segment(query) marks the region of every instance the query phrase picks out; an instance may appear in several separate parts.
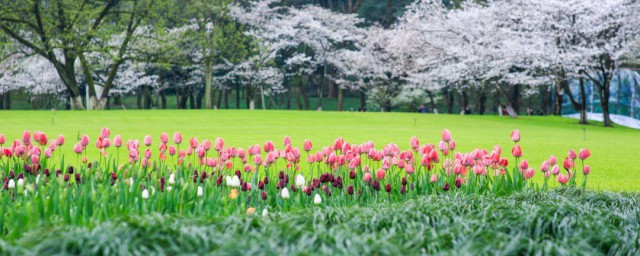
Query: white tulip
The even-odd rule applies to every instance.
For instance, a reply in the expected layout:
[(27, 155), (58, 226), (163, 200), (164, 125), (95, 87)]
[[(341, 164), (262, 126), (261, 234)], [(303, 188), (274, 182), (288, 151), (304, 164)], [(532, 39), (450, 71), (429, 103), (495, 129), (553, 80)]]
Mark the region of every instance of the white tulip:
[(146, 199), (145, 200), (149, 198), (149, 193), (147, 189), (144, 189), (142, 192), (142, 199)]
[(290, 197), (289, 191), (286, 187), (282, 189), (281, 193), (281, 197), (284, 199), (289, 199)]
[(238, 177), (239, 176), (233, 175), (232, 177), (230, 176), (226, 176), (226, 182), (227, 186), (232, 187), (239, 187), (241, 186), (240, 181)]
[(11, 189), (15, 188), (15, 181), (12, 179), (10, 179), (8, 183), (8, 188)]
[(197, 191), (197, 195), (198, 197), (202, 197), (204, 193), (203, 190), (204, 189), (200, 186), (198, 186)]
[(24, 181), (22, 178), (18, 179), (17, 184), (17, 185), (19, 188), (24, 187)]
[(175, 174), (173, 173), (171, 173), (169, 177), (168, 182), (170, 185), (174, 185), (175, 183)]
[(320, 195), (316, 193), (314, 199), (314, 204), (318, 205), (321, 204), (322, 200)]
[(40, 174), (38, 174), (35, 180), (35, 184), (38, 185), (39, 183), (40, 178)]
[(262, 212), (262, 217), (267, 217), (268, 215), (268, 211), (266, 207)]
[(295, 183), (297, 187), (302, 188), (305, 186), (305, 177), (304, 179), (303, 175), (299, 174), (297, 175), (296, 175), (295, 179)]
[(171, 191), (172, 190), (172, 186), (168, 186), (167, 189), (167, 191)]

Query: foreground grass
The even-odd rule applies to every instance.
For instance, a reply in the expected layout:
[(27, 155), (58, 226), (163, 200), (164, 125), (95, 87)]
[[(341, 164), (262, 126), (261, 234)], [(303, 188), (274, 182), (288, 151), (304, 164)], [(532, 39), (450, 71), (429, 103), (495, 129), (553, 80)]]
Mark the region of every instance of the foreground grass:
[[(63, 111), (0, 111), (0, 133), (4, 133), (10, 139), (19, 138), (24, 129), (45, 131), (52, 139), (58, 134), (67, 135), (67, 144), (62, 148), (69, 157), (75, 157), (71, 149), (77, 135), (88, 134), (92, 140), (98, 137), (101, 127), (111, 127), (112, 135), (119, 134), (125, 139), (136, 138), (141, 140), (147, 134), (152, 135), (157, 144), (160, 132), (166, 131), (171, 134), (176, 131), (181, 131), (186, 139), (196, 137), (201, 140), (205, 138), (212, 140), (217, 137), (223, 137), (227, 145), (242, 147), (271, 140), (280, 145), (282, 137), (290, 135), (294, 146), (301, 147), (303, 139), (311, 139), (315, 145), (328, 145), (339, 136), (352, 143), (360, 143), (372, 140), (378, 148), (387, 143), (396, 143), (405, 149), (409, 144), (409, 138), (414, 135), (418, 136), (422, 143), (438, 143), (442, 129), (451, 129), (459, 151), (467, 152), (477, 148), (490, 148), (501, 143), (507, 156), (512, 145), (508, 134), (514, 129), (521, 129), (523, 157), (529, 161), (532, 167), (537, 168), (551, 153), (561, 159), (565, 156), (568, 149), (590, 148), (593, 155), (589, 160), (592, 170), (589, 180), (589, 188), (598, 190), (623, 191), (640, 191), (640, 176), (636, 174), (640, 164), (637, 152), (640, 141), (640, 131), (622, 127), (606, 128), (596, 125), (582, 126), (575, 124), (575, 120), (553, 117), (522, 117), (514, 119), (491, 116), (468, 116), (401, 113), (316, 112), (306, 111), (244, 111), (168, 110), (146, 111), (135, 111), (71, 112)], [(534, 179), (541, 182), (543, 176), (538, 173)], [(98, 151), (94, 149), (91, 159), (96, 159)]]
[(0, 242), (0, 254), (11, 255), (101, 254), (105, 255), (196, 254), (236, 255), (241, 254), (275, 255), (306, 254), (382, 254), (399, 255), (404, 253), (441, 254), (447, 255), (482, 254), (623, 255), (637, 255), (640, 251), (640, 212), (638, 195), (568, 189), (542, 193), (530, 192), (503, 197), (453, 194), (428, 196), (397, 204), (381, 204), (376, 207), (311, 208), (294, 212), (270, 214), (267, 218), (258, 215), (204, 218), (188, 218), (172, 215), (127, 216), (98, 224), (92, 228), (72, 226), (41, 227), (28, 232), (20, 240)]

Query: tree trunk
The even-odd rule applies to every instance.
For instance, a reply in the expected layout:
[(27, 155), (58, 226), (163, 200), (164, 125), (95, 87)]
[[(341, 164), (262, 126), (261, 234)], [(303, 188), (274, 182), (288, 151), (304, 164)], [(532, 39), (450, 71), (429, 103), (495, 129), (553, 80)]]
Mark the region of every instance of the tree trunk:
[(211, 61), (209, 60), (205, 62), (205, 90), (204, 94), (205, 102), (205, 108), (207, 109), (211, 109), (212, 107), (212, 96), (213, 76), (213, 69), (211, 65)]
[(166, 109), (167, 107), (167, 100), (166, 93), (164, 89), (163, 89), (161, 90), (160, 91), (161, 103), (162, 109)]
[(144, 100), (144, 108), (147, 109), (151, 109), (152, 104), (151, 103), (151, 97), (150, 90), (149, 86), (143, 86)]
[(79, 96), (71, 97), (70, 100), (70, 108), (73, 110), (80, 110), (84, 109), (83, 105), (83, 101), (82, 97), (78, 95)]
[(344, 97), (344, 93), (343, 88), (339, 87), (338, 90), (338, 96), (337, 111), (343, 111)]
[(218, 97), (217, 98), (216, 108), (220, 109), (221, 107), (223, 96), (222, 97), (223, 92), (223, 89), (218, 89), (220, 90), (217, 90)]
[(136, 97), (137, 95), (137, 108), (139, 109), (143, 109), (142, 102), (142, 98), (143, 94), (142, 91), (142, 87), (138, 87), (137, 90)]
[(229, 109), (229, 91), (228, 89), (224, 89), (224, 101), (225, 109)]
[(610, 94), (608, 86), (605, 90), (603, 90), (600, 97), (602, 110), (603, 114), (604, 124), (605, 127), (612, 127), (613, 123), (610, 118), (609, 107), (609, 100)]
[(443, 90), (444, 99), (445, 103), (447, 106), (447, 110), (449, 114), (453, 114), (454, 99), (454, 95), (452, 91), (447, 87), (446, 86)]
[(510, 89), (512, 89), (510, 95), (510, 100), (512, 104), (511, 105), (516, 113), (519, 113), (520, 111), (519, 106), (520, 108), (520, 97), (521, 97), (520, 93), (520, 89), (521, 85), (515, 85)]
[(364, 91), (360, 91), (360, 96), (359, 94), (360, 102), (360, 110), (364, 111), (366, 108), (366, 95)]
[(562, 105), (563, 91), (562, 86), (563, 80), (556, 80), (555, 90), (554, 95), (554, 103), (553, 114), (559, 116), (561, 115), (562, 111)]
[(236, 95), (236, 109), (240, 109), (240, 95), (241, 89), (239, 81), (237, 75), (235, 78), (235, 85), (236, 91), (235, 89)]
[(203, 105), (202, 105), (205, 93), (203, 90), (198, 90), (198, 92), (196, 98), (196, 108), (201, 110)]
[(584, 84), (584, 80), (581, 76), (580, 81), (580, 95), (581, 99), (580, 110), (580, 124), (588, 124), (587, 115), (587, 104), (585, 88)]
[(481, 115), (483, 115), (485, 111), (486, 105), (485, 107), (487, 98), (486, 94), (484, 90), (482, 90), (481, 89), (480, 94), (478, 101), (478, 106), (475, 111), (476, 112)]
[(300, 93), (303, 99), (304, 105), (305, 110), (310, 110), (310, 101), (308, 96), (302, 84), (300, 84), (299, 91), (300, 89)]
[(194, 90), (189, 90), (188, 92), (188, 96), (190, 107), (190, 109), (194, 109), (196, 108), (195, 103)]
[(435, 107), (436, 109), (434, 98), (433, 92), (432, 92), (428, 90), (425, 92), (427, 92), (430, 102), (431, 111), (434, 113), (435, 113)]

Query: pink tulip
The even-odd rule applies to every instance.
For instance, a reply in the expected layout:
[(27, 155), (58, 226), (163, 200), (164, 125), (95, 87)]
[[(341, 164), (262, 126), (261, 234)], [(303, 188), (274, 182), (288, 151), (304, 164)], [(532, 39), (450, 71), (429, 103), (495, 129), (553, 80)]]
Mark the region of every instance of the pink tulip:
[(223, 149), (224, 145), (224, 140), (221, 138), (216, 138), (214, 145), (214, 149), (217, 151), (221, 151)]
[(519, 130), (516, 129), (511, 132), (511, 140), (516, 143), (520, 141), (520, 134)]
[(309, 140), (304, 140), (303, 147), (305, 151), (309, 152), (312, 148), (312, 142)]
[(173, 156), (174, 155), (176, 154), (176, 148), (174, 146), (170, 146), (168, 149), (169, 155)]
[(413, 136), (410, 140), (410, 144), (413, 150), (417, 150), (419, 148), (420, 144), (418, 138), (415, 136)]
[(2, 145), (6, 143), (6, 138), (4, 134), (0, 134), (0, 145)]
[(225, 168), (229, 170), (232, 169), (233, 165), (232, 161), (228, 160), (226, 160), (225, 163)]
[(109, 138), (104, 138), (102, 141), (102, 147), (105, 148), (106, 148), (110, 147), (111, 143)]
[(174, 143), (179, 145), (182, 141), (182, 136), (180, 132), (175, 132), (173, 136), (173, 139)]
[(431, 162), (431, 161), (428, 155), (427, 154), (423, 154), (425, 155), (422, 155), (421, 160), (421, 165), (424, 166), (429, 166)]
[(101, 138), (108, 138), (110, 136), (110, 132), (109, 128), (105, 127), (103, 129), (102, 127), (101, 134)]
[(75, 153), (77, 154), (81, 154), (83, 150), (83, 147), (81, 143), (79, 141), (76, 145), (75, 143), (74, 149), (73, 147)]
[(27, 130), (26, 129), (23, 133), (22, 137), (22, 141), (23, 141), (26, 146), (27, 144), (27, 146), (31, 144), (31, 133)]
[(340, 137), (338, 138), (334, 141), (333, 147), (333, 150), (341, 150), (344, 142), (343, 138)]
[(500, 156), (502, 151), (501, 148), (501, 146), (499, 145), (495, 145), (493, 148), (493, 152), (494, 152)]
[(215, 158), (208, 158), (206, 164), (209, 167), (213, 167), (217, 166), (217, 159)]
[(522, 151), (520, 145), (516, 144), (513, 148), (512, 151), (512, 155), (517, 158), (518, 158), (522, 156)]
[(550, 178), (551, 173), (549, 172), (544, 172), (544, 178), (546, 179)]
[(386, 172), (384, 169), (379, 169), (376, 171), (376, 175), (377, 179), (382, 180), (385, 178)]
[(178, 155), (179, 158), (184, 158), (186, 156), (186, 152), (183, 148), (182, 150), (179, 150)]
[(548, 160), (549, 165), (556, 165), (557, 161), (557, 160), (556, 156), (552, 155), (551, 155)]
[(438, 179), (438, 178), (437, 174), (433, 174), (432, 176), (431, 174), (430, 182), (432, 183), (436, 183)]
[(456, 144), (454, 140), (452, 140), (454, 139), (450, 140), (448, 144), (449, 144), (449, 149), (451, 150), (455, 150), (456, 146)]
[(199, 142), (198, 142), (197, 138), (193, 137), (190, 140), (190, 147), (194, 149), (199, 146)]
[(429, 153), (429, 157), (432, 163), (433, 162), (438, 163), (439, 161), (439, 156), (437, 152), (438, 151), (433, 150)]
[(568, 182), (569, 178), (569, 177), (562, 174), (559, 174), (557, 178), (557, 181), (561, 184), (566, 184)]
[(589, 175), (590, 171), (590, 167), (589, 165), (585, 165), (583, 169), (584, 176), (585, 175)]
[(152, 137), (149, 135), (147, 135), (145, 136), (143, 141), (144, 145), (148, 147), (152, 145)]
[(576, 159), (577, 157), (577, 156), (574, 150), (572, 149), (570, 149), (568, 153), (568, 157), (572, 160)]
[(34, 154), (34, 155), (31, 156), (31, 163), (33, 164), (37, 164), (39, 161), (39, 156)]
[(547, 172), (549, 169), (549, 163), (546, 161), (545, 161), (541, 164), (540, 171), (543, 172)]
[(289, 136), (287, 135), (286, 135), (283, 140), (283, 144), (285, 147), (289, 145), (291, 145), (291, 140)]
[(568, 170), (574, 167), (575, 165), (573, 159), (572, 159), (569, 157), (567, 157), (563, 162), (563, 168), (564, 166), (565, 170)]
[(83, 147), (85, 147), (90, 143), (89, 138), (87, 135), (82, 135), (80, 142)]
[(264, 143), (264, 151), (266, 152), (270, 152), (274, 150), (274, 145), (272, 141), (268, 141)]
[(520, 164), (520, 168), (521, 170), (525, 170), (529, 168), (529, 165), (527, 160), (522, 160)]
[(579, 151), (579, 158), (582, 160), (584, 160), (588, 158), (591, 154), (589, 150), (590, 149), (584, 149), (584, 148)]
[(52, 141), (49, 146), (50, 151), (52, 151), (52, 152), (56, 150), (58, 145), (56, 141)]
[(480, 165), (475, 165), (473, 169), (474, 174), (479, 175), (485, 175), (486, 173), (486, 168), (485, 170), (484, 166)]
[(65, 137), (62, 135), (58, 135), (57, 139), (56, 140), (56, 144), (59, 146), (63, 146), (65, 142)]
[(261, 155), (255, 155), (254, 159), (254, 163), (257, 167), (258, 166), (262, 164), (262, 159)]
[(371, 181), (372, 177), (371, 173), (365, 173), (363, 176), (363, 180), (368, 183)]
[(445, 129), (442, 132), (442, 141), (447, 142), (449, 142), (452, 138), (451, 132), (449, 130)]
[(414, 166), (412, 164), (408, 164), (406, 167), (406, 173), (409, 174), (413, 174), (415, 171)]
[(206, 138), (205, 140), (203, 140), (201, 145), (202, 147), (205, 151), (209, 151), (212, 145), (211, 141), (207, 140)]
[(166, 132), (162, 132), (161, 136), (160, 134), (160, 139), (161, 143), (166, 144), (168, 143), (169, 137), (168, 139), (168, 134)]
[(438, 145), (438, 149), (441, 151), (444, 151), (448, 149), (448, 146), (446, 142), (442, 141), (440, 141)]
[(532, 168), (528, 168), (528, 169), (523, 171), (523, 176), (525, 180), (531, 179), (535, 174), (535, 170)]
[(44, 156), (47, 158), (51, 158), (52, 156), (52, 150), (50, 148), (46, 148), (44, 152)]
[(558, 175), (560, 172), (559, 166), (558, 165), (554, 165), (552, 168), (551, 173), (554, 175)]
[(120, 135), (116, 135), (114, 138), (113, 142), (114, 146), (118, 148), (121, 147), (123, 142), (121, 137)]
[(144, 157), (147, 159), (150, 159), (152, 155), (152, 153), (150, 149), (148, 147), (145, 151)]

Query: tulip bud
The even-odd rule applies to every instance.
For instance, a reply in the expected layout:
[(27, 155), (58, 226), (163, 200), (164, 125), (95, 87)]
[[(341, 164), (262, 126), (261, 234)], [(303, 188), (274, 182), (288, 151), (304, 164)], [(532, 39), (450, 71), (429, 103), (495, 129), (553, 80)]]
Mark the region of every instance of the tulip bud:
[(285, 187), (284, 187), (281, 192), (281, 197), (286, 200), (287, 199), (291, 198), (290, 197), (289, 190)]
[(321, 204), (322, 200), (319, 194), (316, 193), (314, 197), (314, 204), (318, 205)]
[(146, 200), (147, 199), (149, 198), (149, 193), (147, 189), (144, 189), (142, 192), (142, 199)]

